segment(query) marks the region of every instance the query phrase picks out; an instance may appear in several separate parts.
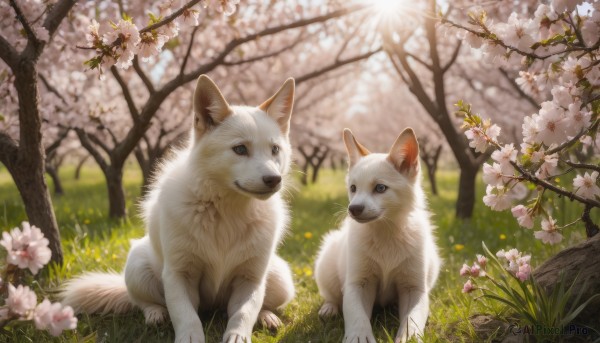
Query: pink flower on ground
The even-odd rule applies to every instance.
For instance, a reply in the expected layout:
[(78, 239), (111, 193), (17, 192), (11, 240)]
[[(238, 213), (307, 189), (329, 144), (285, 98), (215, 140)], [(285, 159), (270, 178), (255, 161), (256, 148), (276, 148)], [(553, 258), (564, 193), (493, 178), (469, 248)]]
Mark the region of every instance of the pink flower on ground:
[(22, 269), (29, 268), (34, 275), (45, 265), (50, 261), (51, 255), (51, 251), (48, 247), (49, 241), (43, 235), (40, 229), (34, 226), (30, 226), (29, 222), (22, 222), (23, 231), (18, 228), (14, 228), (10, 233), (4, 232), (0, 241), (0, 245), (4, 246), (8, 253), (7, 258), (8, 263), (15, 265)]
[(563, 237), (556, 226), (556, 221), (551, 216), (547, 219), (543, 219), (541, 223), (542, 229), (541, 231), (536, 231), (534, 234), (535, 238), (542, 240), (543, 243), (550, 244), (555, 244), (561, 242)]
[(50, 301), (46, 299), (37, 306), (33, 315), (33, 318), (37, 329), (41, 330), (46, 329), (54, 336), (57, 336), (61, 334), (63, 330), (71, 330), (76, 328), (77, 324), (77, 319), (74, 315), (73, 309), (69, 306), (62, 307), (64, 306), (59, 303), (50, 303)]
[(15, 288), (12, 284), (9, 283), (8, 288), (8, 297), (6, 301), (6, 304), (11, 312), (15, 313), (21, 316), (26, 316), (28, 312), (34, 309), (37, 303), (37, 297), (35, 292), (31, 291), (29, 287), (21, 285)]
[(464, 293), (468, 293), (472, 292), (475, 288), (471, 280), (468, 280), (464, 285), (462, 291)]
[(476, 264), (474, 264), (471, 268), (470, 272), (473, 277), (479, 277), (480, 275), (483, 276), (482, 273), (480, 266)]
[(531, 272), (531, 268), (529, 264), (522, 264), (519, 268), (515, 276), (520, 280), (523, 281), (527, 280), (529, 277)]
[(476, 255), (478, 264), (480, 265), (482, 269), (486, 269), (485, 268), (487, 264), (487, 258), (485, 256), (478, 254)]
[(52, 336), (57, 336), (61, 334), (65, 330), (74, 330), (77, 326), (77, 317), (74, 315), (72, 306), (67, 306), (63, 307), (61, 303), (52, 303), (50, 309), (51, 319), (48, 323), (48, 330)]
[(590, 175), (587, 171), (583, 176), (578, 175), (574, 178), (573, 183), (573, 187), (576, 189), (575, 194), (588, 199), (593, 199), (596, 197), (600, 197), (600, 189), (597, 184), (597, 179), (599, 175), (598, 171), (593, 171)]
[(523, 205), (517, 205), (511, 209), (511, 212), (516, 219), (517, 217), (517, 220), (520, 226), (530, 229), (532, 229), (534, 224), (533, 217), (531, 214), (531, 212), (528, 208)]
[(462, 268), (460, 270), (460, 275), (462, 276), (466, 276), (470, 275), (471, 269), (467, 264), (463, 264)]

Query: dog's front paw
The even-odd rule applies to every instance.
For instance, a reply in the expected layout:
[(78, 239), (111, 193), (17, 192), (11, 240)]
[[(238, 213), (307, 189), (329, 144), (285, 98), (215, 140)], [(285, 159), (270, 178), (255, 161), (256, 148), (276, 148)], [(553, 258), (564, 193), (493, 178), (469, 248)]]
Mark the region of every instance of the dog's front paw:
[(259, 313), (258, 318), (258, 322), (264, 327), (270, 330), (276, 330), (280, 327), (284, 325), (283, 324), (277, 315), (276, 315), (272, 312), (268, 310), (261, 310)]
[(251, 338), (248, 336), (243, 335), (239, 334), (225, 334), (224, 338), (223, 339), (223, 343), (251, 343)]
[(357, 333), (347, 334), (344, 339), (344, 343), (376, 343), (376, 341), (372, 333), (373, 332), (363, 332), (361, 333)]
[(205, 338), (204, 333), (201, 327), (200, 328), (188, 330), (184, 330), (181, 332), (177, 332), (176, 335), (175, 343), (205, 343)]
[(320, 309), (318, 313), (321, 318), (324, 319), (328, 319), (335, 316), (339, 314), (339, 310), (338, 306), (334, 304), (329, 302), (325, 302)]

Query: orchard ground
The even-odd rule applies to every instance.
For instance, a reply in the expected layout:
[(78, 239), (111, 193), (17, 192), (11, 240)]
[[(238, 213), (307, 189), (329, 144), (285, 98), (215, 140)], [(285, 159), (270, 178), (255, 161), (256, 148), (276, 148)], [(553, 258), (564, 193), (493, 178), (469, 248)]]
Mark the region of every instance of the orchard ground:
[[(477, 253), (482, 253), (482, 240), (494, 252), (502, 248), (513, 247), (531, 254), (534, 267), (565, 247), (583, 240), (584, 229), (578, 224), (567, 229), (562, 243), (556, 246), (547, 246), (533, 238), (533, 232), (519, 227), (509, 211), (493, 212), (483, 205), (481, 198), (484, 191), (483, 183), (479, 182), (475, 216), (469, 221), (454, 220), (454, 205), (459, 172), (447, 170), (438, 173), (439, 196), (429, 196), (430, 207), (436, 227), (437, 240), (444, 263), (436, 286), (431, 295), (431, 310), (424, 342), (446, 341), (465, 342), (479, 341), (467, 318), (478, 313), (507, 314), (500, 305), (461, 294), (464, 279), (457, 274), (463, 263), (472, 263)], [(122, 270), (125, 262), (131, 239), (141, 237), (145, 232), (137, 212), (141, 173), (132, 166), (126, 170), (124, 180), (127, 196), (129, 216), (125, 222), (108, 221), (107, 211), (106, 188), (101, 172), (91, 167), (84, 169), (79, 180), (74, 179), (73, 168), (65, 167), (61, 173), (66, 194), (53, 200), (62, 238), (65, 262), (61, 268), (50, 268), (43, 271), (35, 290), (39, 296), (54, 297), (53, 291), (64, 281), (84, 271)], [(297, 292), (296, 298), (281, 314), (286, 327), (275, 334), (258, 328), (253, 337), (254, 342), (340, 342), (343, 336), (343, 321), (341, 317), (328, 322), (320, 321), (317, 312), (322, 302), (313, 277), (314, 259), (323, 235), (337, 226), (345, 214), (347, 203), (343, 171), (325, 170), (318, 183), (304, 187), (298, 186), (289, 194), (292, 216), (292, 225), (278, 253), (292, 265)], [(80, 315), (77, 332), (66, 331), (60, 338), (53, 338), (45, 332), (33, 330), (32, 325), (14, 325), (3, 329), (0, 339), (15, 342), (86, 342), (156, 342), (173, 341), (174, 335), (170, 322), (157, 326), (146, 326), (141, 311), (124, 315)], [(0, 230), (5, 231), (18, 225), (26, 216), (15, 186), (5, 169), (0, 169)], [(392, 342), (398, 325), (395, 311), (389, 309), (375, 313), (373, 324), (375, 334), (380, 342)], [(201, 314), (208, 342), (219, 342), (226, 326), (226, 312)], [(555, 198), (556, 209), (554, 215), (561, 222), (572, 222), (580, 213), (574, 205), (564, 198)], [(430, 187), (423, 177), (425, 189)]]

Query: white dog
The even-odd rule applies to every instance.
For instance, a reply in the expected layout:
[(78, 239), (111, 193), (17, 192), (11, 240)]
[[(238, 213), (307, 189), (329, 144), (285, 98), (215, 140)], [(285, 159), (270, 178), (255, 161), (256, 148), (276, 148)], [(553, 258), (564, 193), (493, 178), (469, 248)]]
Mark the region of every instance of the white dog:
[(289, 267), (275, 252), (289, 221), (287, 207), (278, 193), (289, 168), (291, 151), (288, 135), (295, 88), (293, 79), (288, 79), (277, 93), (258, 107), (230, 106), (212, 80), (203, 74), (198, 80), (194, 96), (194, 129), (188, 147), (176, 153), (174, 158), (162, 167), (152, 192), (142, 207), (148, 230), (147, 235), (132, 245), (123, 274), (89, 273), (68, 282), (63, 292), (63, 303), (73, 306), (78, 312), (126, 312), (135, 305), (143, 310), (147, 323), (156, 323), (164, 320), (168, 310), (176, 335), (176, 342), (206, 342), (198, 311), (226, 307), (229, 318), (223, 342), (250, 342), (254, 324), (259, 321), (271, 329), (281, 325), (279, 318), (272, 312), (288, 303), (294, 296), (294, 285)]
[(422, 334), (429, 312), (428, 294), (437, 279), (440, 263), (420, 181), (418, 144), (413, 129), (403, 130), (388, 154), (371, 153), (355, 139), (350, 130), (345, 129), (343, 135), (349, 158), (349, 168), (347, 183), (350, 201), (348, 211), (351, 218), (346, 218), (340, 230), (330, 232), (325, 238), (316, 262), (315, 274), (320, 293), (326, 299), (318, 314), (324, 318), (338, 314), (342, 307), (345, 324), (345, 342), (352, 343), (376, 342), (372, 332), (370, 320), (374, 303), (383, 306), (397, 303), (399, 310), (400, 327), (396, 336), (396, 342), (404, 342), (412, 336)]

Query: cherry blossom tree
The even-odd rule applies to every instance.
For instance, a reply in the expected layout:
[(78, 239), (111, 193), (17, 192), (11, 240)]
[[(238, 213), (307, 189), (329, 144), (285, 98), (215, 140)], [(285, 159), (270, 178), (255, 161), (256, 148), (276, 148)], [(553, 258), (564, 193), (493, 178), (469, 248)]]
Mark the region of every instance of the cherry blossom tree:
[[(462, 39), (457, 39), (447, 32), (447, 28), (439, 26), (439, 18), (448, 18), (461, 17), (453, 2), (438, 2), (434, 0), (429, 0), (401, 6), (392, 11), (381, 15), (379, 29), (384, 43), (384, 47), (397, 74), (439, 129), (446, 141), (460, 169), (456, 207), (456, 216), (460, 218), (472, 217), (475, 200), (476, 176), (481, 165), (489, 156), (471, 149), (467, 140), (459, 129), (460, 121), (453, 115), (453, 104), (467, 93), (473, 95), (473, 101), (483, 102), (487, 106), (498, 106), (501, 96), (505, 101), (508, 95), (512, 98), (511, 102), (518, 107), (522, 106), (522, 97), (497, 70), (484, 67), (480, 58), (463, 48)], [(514, 116), (503, 114), (508, 120)], [(486, 71), (478, 74), (477, 69)], [(520, 112), (509, 111), (516, 114)]]
[[(483, 203), (498, 211), (510, 209), (522, 227), (532, 229), (535, 225), (535, 219), (540, 217), (541, 230), (535, 231), (533, 235), (545, 243), (556, 244), (563, 239), (563, 230), (579, 221), (583, 222), (588, 238), (599, 232), (598, 225), (594, 223), (590, 214), (591, 210), (600, 207), (600, 188), (598, 184), (599, 167), (595, 164), (581, 162), (569, 151), (585, 149), (587, 145), (593, 145), (598, 131), (598, 90), (600, 71), (597, 61), (600, 45), (600, 7), (597, 2), (587, 4), (587, 10), (575, 10), (583, 1), (553, 1), (551, 5), (541, 4), (537, 8), (532, 19), (514, 12), (504, 21), (490, 23), (484, 10), (473, 11), (469, 15), (468, 25), (452, 24), (466, 32), (466, 40), (498, 64), (522, 68), (516, 81), (525, 93), (541, 100), (537, 112), (524, 118), (522, 128), (523, 140), (520, 147), (502, 142), (501, 127), (475, 114), (471, 106), (465, 103), (459, 103), (459, 113), (465, 117), (466, 136), (470, 139), (470, 145), (478, 151), (491, 151), (492, 163), (483, 164), (483, 181), (488, 184)], [(555, 193), (582, 204), (582, 214), (579, 220), (561, 225), (552, 216), (552, 208), (548, 206), (546, 192)], [(537, 188), (529, 198), (529, 202), (512, 206), (515, 191), (529, 183)], [(558, 175), (572, 179), (571, 185), (559, 184), (557, 180)]]
[(60, 26), (75, 4), (76, 0), (44, 1), (12, 1), (0, 3), (0, 60), (0, 94), (3, 94), (2, 113), (0, 117), (0, 160), (8, 169), (22, 197), (29, 220), (32, 224), (41, 227), (49, 242), (53, 260), (62, 264), (62, 254), (59, 231), (44, 177), (45, 171), (45, 152), (42, 133), (43, 121), (43, 112), (48, 109), (41, 105), (42, 98), (38, 84), (39, 77), (47, 70), (43, 67), (48, 60), (56, 57), (57, 49), (62, 39), (58, 33)]
[[(286, 3), (261, 3), (244, 4), (234, 15), (236, 23), (209, 10), (195, 10), (192, 6), (185, 8), (198, 15), (185, 16), (185, 10), (170, 12), (159, 6), (156, 21), (151, 15), (150, 25), (138, 31), (133, 18), (137, 17), (131, 10), (142, 11), (139, 7), (134, 9), (120, 8), (123, 13), (132, 13), (132, 18), (127, 16), (113, 26), (102, 25), (109, 18), (99, 18), (97, 22), (92, 21), (87, 39), (95, 54), (87, 63), (92, 69), (100, 69), (105, 76), (109, 70), (112, 78), (105, 78), (112, 86), (104, 86), (110, 97), (115, 100), (114, 108), (95, 118), (98, 124), (87, 123), (75, 129), (82, 143), (104, 172), (108, 187), (110, 215), (114, 217), (125, 216), (125, 200), (122, 184), (123, 167), (126, 159), (136, 148), (142, 150), (157, 146), (143, 138), (155, 124), (158, 112), (170, 117), (170, 110), (166, 106), (167, 99), (179, 89), (202, 74), (211, 72), (216, 73), (233, 66), (239, 67), (277, 56), (296, 46), (307, 37), (315, 36), (307, 29), (318, 30), (317, 24), (326, 26), (333, 19), (342, 17), (361, 10), (365, 5), (333, 8), (292, 6)], [(300, 76), (297, 83), (349, 63), (369, 57), (375, 51), (369, 51), (349, 58), (337, 60)], [(113, 98), (113, 83), (117, 84), (122, 96)], [(142, 47), (146, 40), (152, 41), (152, 49)], [(180, 12), (180, 17), (165, 24), (166, 20)], [(258, 18), (254, 16), (257, 12), (266, 14)], [(144, 64), (143, 60), (152, 60), (152, 64)], [(149, 155), (137, 154), (147, 160)], [(212, 39), (216, 34), (220, 39)], [(184, 6), (193, 5), (191, 1)]]

